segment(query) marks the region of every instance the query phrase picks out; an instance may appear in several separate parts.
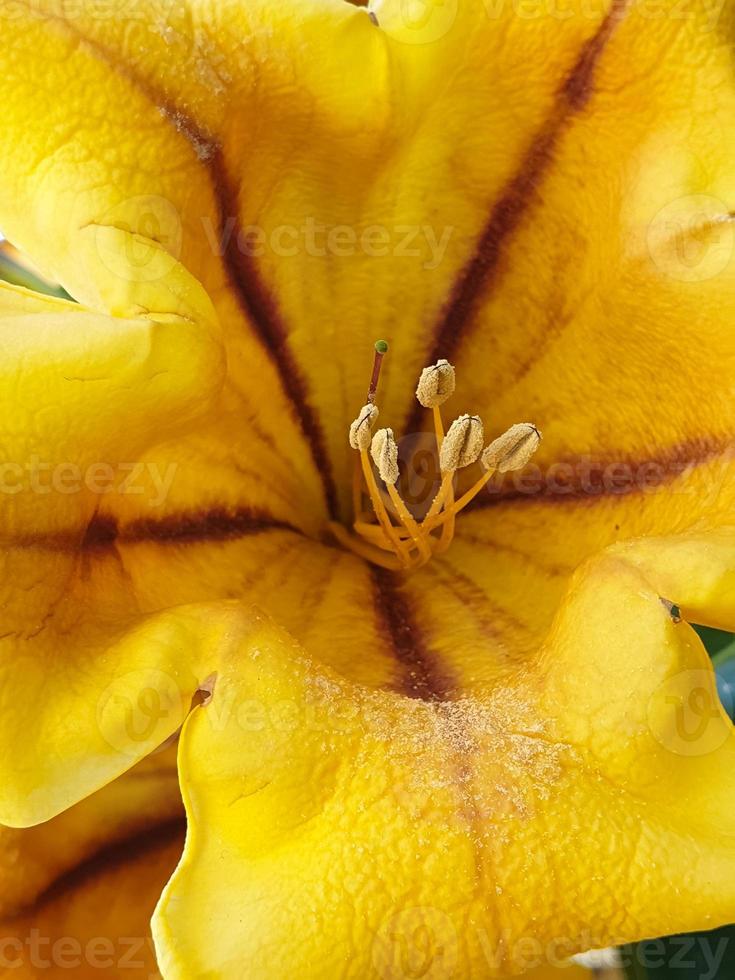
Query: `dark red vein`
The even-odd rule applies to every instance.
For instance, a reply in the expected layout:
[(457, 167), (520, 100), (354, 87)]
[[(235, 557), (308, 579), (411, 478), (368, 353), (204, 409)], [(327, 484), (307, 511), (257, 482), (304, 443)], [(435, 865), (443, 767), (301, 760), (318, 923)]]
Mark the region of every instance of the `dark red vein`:
[[(507, 474), (481, 494), (468, 506), (467, 512), (503, 504), (585, 502), (593, 504), (603, 499), (609, 500), (634, 494), (652, 493), (684, 477), (697, 467), (720, 460), (725, 479), (735, 460), (735, 436), (708, 436), (685, 441), (663, 449), (656, 455), (639, 457), (621, 454), (614, 457), (568, 456), (542, 467), (533, 464), (518, 474)], [(36, 547), (55, 550), (102, 549), (118, 541), (130, 543), (191, 544), (225, 541), (278, 530), (302, 534), (299, 528), (258, 509), (244, 505), (239, 507), (219, 507), (174, 513), (162, 518), (145, 518), (120, 526), (114, 517), (94, 517), (84, 534), (75, 529), (53, 535), (17, 535), (4, 541), (4, 547)], [(387, 594), (396, 594), (403, 604), (385, 608), (402, 609), (401, 615), (383, 620), (398, 638), (417, 637), (412, 627), (407, 600), (390, 574), (373, 568)], [(422, 660), (420, 642), (413, 654), (402, 639), (405, 660)]]
[(731, 469), (735, 452), (735, 436), (701, 436), (664, 448), (656, 455), (638, 457), (630, 454), (620, 454), (614, 457), (567, 456), (545, 466), (531, 465), (519, 474), (506, 474), (489, 483), (487, 490), (479, 495), (467, 508), (467, 512), (507, 503), (533, 503), (596, 502), (600, 500), (654, 492), (685, 476), (697, 467), (720, 460), (723, 466)]
[[(506, 246), (520, 226), (537, 197), (539, 184), (553, 164), (554, 152), (571, 120), (586, 106), (592, 96), (595, 70), (606, 47), (630, 6), (631, 0), (613, 0), (610, 9), (596, 32), (584, 45), (571, 70), (558, 87), (552, 111), (528, 146), (517, 169), (508, 181), (493, 205), (487, 222), (480, 236), (473, 254), (460, 273), (433, 332), (433, 338), (427, 363), (454, 356), (461, 340), (470, 334), (480, 302), (500, 279)], [(422, 408), (415, 402), (408, 417), (406, 431), (413, 432), (420, 428)]]
[(214, 195), (218, 216), (218, 234), (224, 269), (239, 306), (274, 365), (284, 392), (292, 406), (320, 475), (328, 511), (333, 518), (337, 510), (337, 496), (332, 469), (323, 433), (316, 413), (310, 401), (307, 382), (288, 346), (288, 331), (273, 296), (267, 288), (252, 257), (241, 253), (239, 246), (239, 187), (228, 171), (222, 146), (185, 111), (129, 66), (118, 59), (113, 52), (61, 18), (55, 18), (56, 24), (83, 45), (98, 59), (140, 91), (192, 146), (196, 159), (207, 175)]
[(29, 905), (18, 911), (27, 914), (33, 911), (39, 911), (48, 904), (70, 895), (75, 891), (88, 886), (101, 877), (146, 856), (153, 859), (170, 845), (180, 842), (183, 849), (185, 824), (182, 818), (175, 818), (130, 837), (111, 842), (63, 873)]
[(381, 630), (401, 669), (401, 677), (396, 686), (400, 693), (414, 699), (437, 702), (451, 699), (457, 685), (448, 668), (428, 648), (423, 630), (418, 622), (406, 591), (393, 573), (375, 566), (370, 566), (373, 588), (373, 599)]
[(113, 517), (97, 517), (89, 524), (82, 546), (87, 549), (106, 548), (117, 542), (132, 543), (192, 544), (234, 540), (274, 530), (282, 530), (299, 533), (292, 525), (274, 518), (265, 512), (246, 507), (233, 509), (219, 508), (173, 514), (160, 519), (144, 518), (120, 527)]
[(309, 444), (312, 456), (320, 475), (330, 516), (334, 518), (337, 511), (337, 494), (331, 465), (319, 419), (311, 403), (305, 378), (298, 365), (288, 344), (288, 331), (279, 311), (275, 298), (263, 281), (254, 259), (242, 251), (238, 243), (242, 240), (239, 213), (239, 185), (229, 175), (222, 150), (219, 146), (213, 154), (209, 167), (217, 201), (221, 251), (228, 278), (243, 313), (252, 324), (263, 346), (269, 353), (278, 373), (283, 389), (295, 410), (302, 430)]

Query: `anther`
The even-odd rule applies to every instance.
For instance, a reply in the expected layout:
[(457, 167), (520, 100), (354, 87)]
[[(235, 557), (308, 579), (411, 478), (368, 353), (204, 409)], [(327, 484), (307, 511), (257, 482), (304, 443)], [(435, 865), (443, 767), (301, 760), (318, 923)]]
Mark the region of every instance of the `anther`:
[(351, 424), (349, 432), (349, 441), (351, 448), (362, 451), (367, 450), (370, 446), (372, 438), (372, 430), (380, 412), (375, 404), (367, 404), (362, 407), (358, 416)]
[(398, 456), (398, 449), (392, 429), (386, 428), (377, 431), (373, 437), (370, 448), (371, 455), (381, 478), (387, 486), (394, 486), (399, 479)]
[(451, 425), (442, 443), (440, 453), (440, 468), (443, 474), (474, 464), (481, 455), (484, 439), (484, 433), (482, 421), (478, 416), (471, 416), (465, 414), (456, 419)]
[(434, 408), (440, 406), (451, 397), (455, 390), (455, 368), (447, 361), (443, 359), (424, 369), (421, 374), (416, 391), (417, 400), (424, 408)]
[(399, 478), (398, 457), (398, 447), (391, 428), (377, 430), (373, 438), (370, 451), (372, 458), (385, 485), (396, 516), (407, 532), (413, 545), (418, 551), (421, 563), (428, 562), (432, 554), (428, 538), (406, 506), (396, 486)]
[(484, 451), (481, 458), (482, 464), (486, 469), (503, 473), (521, 469), (528, 463), (538, 448), (542, 437), (538, 429), (532, 423), (519, 423), (512, 426), (502, 435), (491, 443)]

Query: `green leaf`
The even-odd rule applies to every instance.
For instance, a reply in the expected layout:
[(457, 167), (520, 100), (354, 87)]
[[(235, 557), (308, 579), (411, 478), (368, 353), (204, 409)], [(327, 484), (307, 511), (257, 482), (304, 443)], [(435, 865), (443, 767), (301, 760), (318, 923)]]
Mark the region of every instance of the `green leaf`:
[(726, 648), (735, 646), (735, 636), (731, 633), (706, 627), (696, 626), (694, 627), (702, 639), (707, 650), (713, 656)]
[(61, 298), (70, 299), (68, 293), (61, 287), (53, 287), (8, 256), (0, 253), (0, 279), (15, 285), (23, 287), (36, 292)]
[(735, 976), (735, 926), (729, 926), (714, 931), (669, 937), (665, 939), (650, 940), (622, 947), (620, 951), (625, 977), (629, 980), (733, 980)]

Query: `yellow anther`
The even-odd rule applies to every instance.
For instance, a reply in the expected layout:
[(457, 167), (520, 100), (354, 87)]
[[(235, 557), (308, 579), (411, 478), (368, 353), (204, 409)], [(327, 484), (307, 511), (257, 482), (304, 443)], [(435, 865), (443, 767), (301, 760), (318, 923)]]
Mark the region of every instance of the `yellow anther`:
[(452, 423), (441, 445), (440, 452), (440, 469), (444, 474), (470, 465), (477, 461), (482, 451), (484, 436), (483, 424), (479, 416), (462, 415)]
[(394, 551), (398, 556), (405, 568), (410, 564), (411, 560), (406, 546), (401, 542), (397, 529), (393, 526), (377, 485), (372, 469), (367, 451), (363, 450), (360, 454), (361, 466), (373, 509), (384, 532)]
[(381, 478), (385, 484), (389, 496), (399, 520), (407, 530), (412, 543), (418, 550), (423, 563), (432, 556), (426, 536), (408, 509), (395, 486), (399, 479), (398, 456), (398, 449), (392, 429), (379, 429), (374, 435), (371, 446), (371, 455)]
[(471, 502), (489, 481), (495, 472), (507, 472), (519, 469), (526, 465), (538, 447), (542, 435), (532, 423), (521, 423), (513, 426), (486, 448), (482, 455), (481, 460), (486, 472), (461, 498), (449, 506), (438, 516), (430, 512), (422, 524), (429, 532), (455, 516)]
[(349, 442), (351, 447), (356, 450), (367, 450), (370, 446), (372, 438), (372, 430), (380, 412), (375, 404), (367, 404), (362, 407), (358, 416), (351, 424), (349, 432)]
[(381, 478), (387, 486), (394, 486), (399, 477), (398, 458), (398, 448), (391, 428), (385, 428), (377, 431), (373, 437), (370, 448), (370, 453)]
[(502, 435), (491, 443), (482, 454), (482, 463), (485, 468), (495, 470), (501, 473), (513, 471), (523, 468), (530, 460), (536, 451), (541, 441), (541, 433), (532, 423), (520, 423), (512, 426)]
[(422, 371), (416, 391), (416, 397), (420, 404), (426, 408), (438, 407), (451, 397), (455, 390), (455, 368), (447, 361), (442, 359)]

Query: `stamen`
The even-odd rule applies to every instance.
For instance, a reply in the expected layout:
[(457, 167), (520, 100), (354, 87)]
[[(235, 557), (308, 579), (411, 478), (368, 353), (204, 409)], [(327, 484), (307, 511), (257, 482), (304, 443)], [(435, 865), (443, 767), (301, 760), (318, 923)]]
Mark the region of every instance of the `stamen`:
[(442, 443), (439, 450), (442, 481), (440, 488), (421, 526), (427, 527), (445, 504), (453, 492), (452, 487), (456, 470), (472, 464), (480, 457), (484, 433), (481, 419), (477, 416), (463, 415), (454, 421)]
[[(440, 407), (455, 391), (455, 369), (444, 359), (423, 370), (415, 393), (421, 405), (431, 410), (442, 479), (439, 490), (422, 522), (418, 522), (404, 501), (397, 486), (400, 477), (397, 442), (390, 427), (372, 432), (379, 413), (375, 402), (383, 359), (388, 349), (387, 343), (378, 340), (375, 345), (375, 354), (366, 403), (350, 426), (349, 443), (359, 455), (356, 459), (353, 480), (353, 534), (336, 522), (328, 525), (336, 540), (353, 553), (393, 572), (419, 567), (447, 548), (453, 538), (456, 515), (480, 492), (495, 472), (503, 473), (525, 466), (539, 445), (541, 435), (536, 427), (527, 422), (513, 426), (483, 451), (483, 424), (478, 416), (462, 415), (453, 422), (446, 434)], [(454, 478), (457, 470), (475, 464), (480, 459), (486, 471), (460, 499), (454, 500)], [(365, 491), (372, 506), (373, 515), (363, 511)], [(385, 489), (379, 487), (372, 463), (374, 463)], [(442, 528), (439, 537), (432, 534), (437, 528)]]
[[(453, 517), (443, 524), (439, 542), (433, 545), (435, 553), (442, 553), (447, 550), (453, 538), (455, 525)], [(437, 452), (440, 459), (444, 440), (444, 427), (440, 405), (435, 405), (432, 410), (437, 446)], [(444, 500), (445, 506), (451, 506), (454, 502), (454, 481), (450, 480), (444, 491)]]
[(456, 380), (454, 367), (447, 361), (442, 359), (422, 371), (416, 391), (417, 400), (424, 408), (433, 408), (439, 406), (449, 399), (455, 390)]
[(482, 422), (478, 416), (462, 415), (452, 423), (440, 449), (440, 469), (444, 473), (466, 467), (477, 461), (483, 449), (484, 433)]
[(540, 432), (532, 423), (521, 423), (513, 426), (486, 448), (482, 454), (481, 461), (487, 472), (455, 503), (443, 511), (440, 516), (424, 521), (423, 526), (431, 531), (453, 515), (465, 508), (484, 487), (495, 472), (503, 473), (521, 469), (528, 463), (538, 447), (542, 437)]
[[(369, 403), (362, 407), (358, 416), (351, 424), (349, 431), (349, 443), (352, 448), (359, 451), (364, 451), (369, 448), (372, 437), (372, 429), (379, 414), (378, 407)], [(356, 518), (361, 511), (362, 501), (362, 475), (360, 462), (356, 459), (353, 469), (352, 494), (353, 512)]]
[(455, 502), (451, 506), (447, 506), (438, 516), (427, 516), (424, 521), (422, 526), (431, 531), (440, 526), (449, 519), (452, 519), (474, 499), (481, 491), (496, 471), (490, 468), (483, 476), (479, 478), (473, 486)]
[(386, 486), (395, 485), (399, 478), (398, 457), (398, 450), (392, 429), (387, 428), (376, 431), (370, 446), (370, 452), (379, 474)]
[[(356, 520), (353, 524), (353, 528), (357, 534), (386, 551), (394, 551), (393, 545), (389, 540), (382, 526), (366, 520)], [(406, 533), (404, 529), (396, 528), (392, 528), (399, 538)]]
[[(360, 453), (353, 479), (353, 499), (354, 527), (362, 537), (355, 538), (334, 522), (329, 525), (335, 537), (349, 549), (385, 567), (397, 569), (409, 567), (413, 562), (408, 544), (403, 542), (391, 521), (373, 473), (368, 452), (373, 442), (372, 428), (380, 412), (374, 403), (383, 359), (389, 347), (384, 340), (375, 343), (375, 354), (371, 379), (368, 390), (367, 401), (350, 427), (349, 437), (350, 445)], [(378, 524), (366, 532), (366, 525), (361, 519), (363, 489), (360, 479), (361, 471)], [(379, 554), (379, 548), (394, 552), (394, 559)], [(397, 446), (395, 452), (395, 470), (397, 475)], [(386, 463), (390, 463), (390, 446)]]
[(371, 455), (390, 497), (399, 519), (409, 533), (413, 542), (425, 560), (431, 558), (431, 551), (423, 533), (403, 501), (395, 486), (399, 478), (398, 457), (398, 447), (391, 429), (382, 429), (375, 433), (371, 446)]
[(362, 407), (358, 416), (351, 424), (349, 432), (349, 442), (351, 447), (356, 450), (367, 450), (370, 446), (372, 439), (372, 429), (379, 415), (379, 410), (374, 404), (368, 403)]
[(430, 559), (432, 555), (428, 537), (408, 509), (394, 485), (385, 484), (399, 518), (405, 527), (418, 550), (424, 563)]
[(395, 571), (399, 571), (406, 568), (398, 559), (385, 554), (360, 538), (352, 535), (340, 523), (330, 521), (327, 526), (339, 543), (358, 556), (382, 567)]
[(397, 534), (383, 501), (373, 473), (367, 451), (362, 450), (360, 456), (363, 473), (372, 505), (379, 522), (398, 557), (407, 568), (411, 562), (410, 556)]
[(530, 423), (520, 423), (512, 426), (501, 436), (489, 445), (482, 454), (482, 463), (487, 468), (495, 468), (498, 472), (503, 473), (520, 469), (528, 463), (540, 444), (542, 436), (536, 426)]
[[(482, 421), (478, 416), (463, 415), (453, 423), (439, 450), (441, 470), (451, 467), (455, 470), (475, 463), (481, 452), (484, 436)], [(455, 518), (453, 514), (443, 523), (439, 542), (435, 547), (436, 553), (442, 553), (447, 550), (453, 539), (455, 527)], [(454, 472), (448, 481), (443, 481), (442, 505), (446, 508), (451, 508), (454, 503)]]
[(357, 521), (362, 511), (363, 492), (362, 477), (362, 473), (359, 456), (356, 456), (353, 464), (352, 487), (352, 511), (355, 521)]

